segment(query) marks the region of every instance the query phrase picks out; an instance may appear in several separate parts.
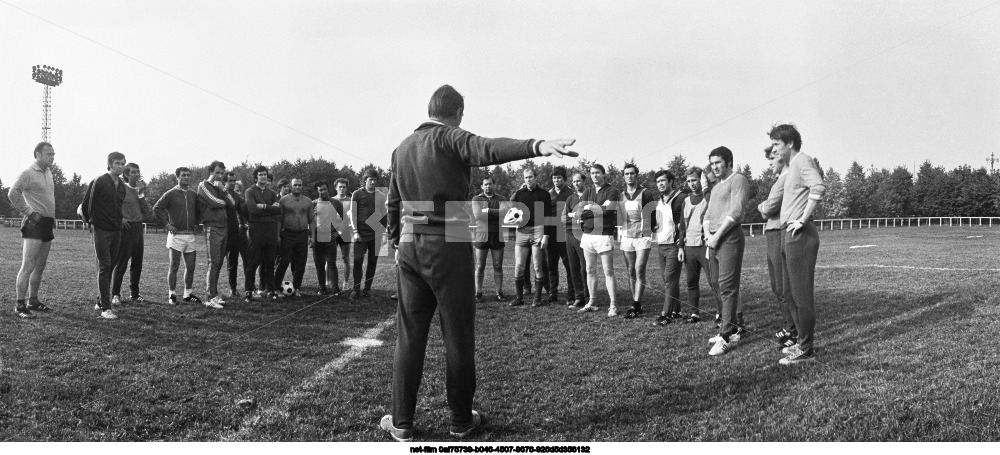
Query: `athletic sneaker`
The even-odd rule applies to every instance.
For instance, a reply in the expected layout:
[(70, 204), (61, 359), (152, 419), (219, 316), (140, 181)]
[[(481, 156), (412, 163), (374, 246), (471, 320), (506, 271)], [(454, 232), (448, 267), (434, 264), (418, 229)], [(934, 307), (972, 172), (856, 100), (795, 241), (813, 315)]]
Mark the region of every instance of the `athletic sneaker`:
[(102, 310), (99, 303), (97, 305), (96, 303), (94, 309), (100, 311)]
[(626, 319), (632, 319), (637, 318), (641, 315), (642, 311), (641, 309), (633, 307), (633, 308), (628, 309), (625, 315)]
[(652, 325), (657, 326), (664, 326), (668, 325), (672, 323), (672, 321), (668, 316), (664, 315), (659, 315)]
[(451, 436), (461, 439), (467, 437), (485, 424), (486, 420), (483, 414), (476, 410), (472, 410), (472, 421), (468, 426), (462, 427), (458, 427), (452, 426), (450, 430)]
[(119, 317), (115, 314), (114, 310), (109, 308), (110, 309), (103, 310), (101, 313), (101, 317), (105, 319), (116, 319)]
[(498, 301), (502, 302), (507, 300), (507, 296), (501, 292), (498, 292), (496, 296), (497, 301)]
[(546, 303), (545, 297), (540, 299), (536, 297), (533, 300), (531, 307), (537, 307), (544, 306)]
[(734, 348), (738, 340), (731, 337), (730, 341), (728, 343), (720, 337), (711, 349), (709, 353), (710, 356), (714, 356), (723, 355), (727, 353)]
[[(734, 343), (739, 341), (741, 337), (739, 333), (735, 333), (730, 335), (730, 343)], [(709, 344), (714, 344), (721, 340), (722, 340), (721, 334), (717, 334), (717, 335), (709, 339)]]
[(350, 295), (350, 299), (352, 300), (356, 300), (360, 298), (361, 297), (361, 293), (358, 291), (352, 291)]
[(587, 304), (580, 308), (580, 309), (576, 311), (580, 313), (591, 312), (595, 312), (599, 310), (599, 307), (595, 305), (591, 302), (588, 302)]
[(253, 293), (249, 291), (246, 291), (244, 297), (244, 302), (247, 303), (251, 303), (253, 299)]
[(391, 435), (394, 440), (401, 442), (411, 442), (413, 438), (413, 429), (404, 429), (396, 428), (393, 423), (393, 418), (391, 414), (387, 414), (380, 420), (380, 427)]
[(510, 302), (508, 306), (515, 307), (524, 305), (523, 299), (520, 297), (519, 297)]
[(167, 303), (170, 305), (177, 305), (179, 302), (178, 298), (176, 294), (169, 294)]
[(33, 319), (34, 317), (26, 306), (15, 307), (15, 313), (19, 318), (24, 319)]
[(676, 320), (679, 319), (683, 319), (683, 317), (681, 313), (677, 311), (676, 311), (669, 313), (669, 317)]
[(192, 293), (182, 299), (186, 302), (195, 303), (202, 303), (202, 301), (199, 297)]
[(398, 300), (398, 295), (397, 293), (393, 293), (390, 295), (390, 299), (393, 300)]
[(39, 301), (35, 300), (37, 301), (29, 302), (26, 306), (26, 308), (31, 311), (45, 312), (50, 311), (50, 308), (45, 305)]
[(807, 354), (803, 352), (799, 352), (799, 353), (788, 356), (779, 360), (779, 365), (792, 365), (800, 363), (804, 363), (808, 362), (815, 361), (815, 357)]
[[(475, 296), (475, 300), (478, 302), (482, 302), (483, 298), (483, 293), (481, 292), (477, 292)], [(394, 296), (396, 295), (394, 294), (393, 294)]]
[(140, 294), (137, 294), (131, 297), (131, 301), (134, 303), (144, 303), (145, 301), (144, 297)]
[(114, 295), (112, 298), (111, 303), (114, 307), (115, 306), (121, 305), (122, 301), (121, 302), (121, 297), (118, 295)]
[(279, 294), (273, 291), (272, 291), (268, 293), (268, 294), (271, 300), (278, 300), (279, 298)]
[(803, 353), (799, 344), (795, 344), (788, 347), (782, 348), (781, 353), (787, 356), (797, 356)]
[(325, 287), (321, 288), (320, 289), (316, 295), (319, 296), (323, 296), (328, 294), (329, 292), (327, 288)]
[(696, 323), (700, 322), (700, 317), (697, 313), (693, 313), (682, 321), (685, 323)]
[(616, 317), (617, 315), (617, 310), (616, 306), (610, 306), (609, 309), (608, 314), (607, 312), (608, 317)]
[(205, 306), (211, 308), (218, 309), (222, 309), (223, 307), (222, 303), (223, 303), (222, 299), (217, 296), (204, 303)]

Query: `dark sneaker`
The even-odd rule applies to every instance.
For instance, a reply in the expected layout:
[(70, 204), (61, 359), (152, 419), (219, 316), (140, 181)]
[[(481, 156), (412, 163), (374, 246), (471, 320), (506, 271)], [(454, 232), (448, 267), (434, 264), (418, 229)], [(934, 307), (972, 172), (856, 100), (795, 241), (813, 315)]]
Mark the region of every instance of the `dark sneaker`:
[(390, 295), (390, 299), (393, 300), (398, 300), (398, 295), (397, 293), (393, 293)]
[(413, 438), (413, 429), (402, 429), (396, 428), (393, 424), (393, 419), (391, 414), (387, 414), (380, 420), (380, 427), (388, 432), (394, 440), (401, 442), (411, 442)]
[(322, 289), (321, 287), (317, 293), (318, 296), (323, 296), (328, 294), (329, 292), (327, 288), (323, 287)]
[(538, 307), (543, 306), (546, 304), (546, 300), (544, 298), (540, 299), (536, 297), (533, 300), (531, 307)]
[(679, 312), (675, 311), (676, 312), (671, 312), (669, 315), (670, 319), (674, 320), (678, 320), (683, 319), (683, 315)]
[(35, 301), (33, 302), (29, 302), (26, 307), (28, 310), (32, 311), (45, 312), (50, 311), (50, 308), (45, 305), (39, 301)]
[(253, 299), (253, 293), (249, 291), (246, 291), (244, 295), (244, 302), (247, 303), (251, 303)]
[(472, 412), (472, 421), (468, 426), (462, 427), (451, 427), (450, 432), (451, 436), (461, 439), (466, 437), (482, 427), (485, 424), (486, 420), (483, 414), (478, 411), (474, 410)]
[(167, 303), (170, 305), (177, 305), (179, 302), (178, 298), (176, 294), (170, 294), (168, 297)]
[(692, 313), (691, 315), (686, 318), (685, 318), (683, 322), (688, 323), (696, 323), (700, 322), (700, 317), (697, 313)]
[(663, 326), (668, 325), (672, 323), (672, 319), (665, 315), (659, 315), (652, 325), (657, 326)]
[(498, 292), (496, 296), (497, 301), (503, 302), (507, 300), (507, 296), (501, 292)]
[(146, 301), (144, 297), (140, 294), (136, 294), (131, 297), (131, 302), (139, 304), (139, 303), (143, 303)]
[(639, 317), (642, 311), (639, 309), (633, 307), (628, 310), (625, 315), (626, 320), (627, 319), (633, 319)]
[(360, 298), (362, 296), (361, 295), (360, 291), (352, 291), (350, 295), (350, 299), (352, 300), (356, 300)]
[(273, 291), (270, 291), (268, 294), (270, 299), (274, 301), (278, 300), (279, 298), (279, 294)]
[(482, 302), (483, 298), (483, 293), (481, 292), (477, 292), (475, 296), (475, 300), (478, 302)]
[(182, 299), (186, 302), (193, 303), (202, 303), (202, 301), (199, 297), (194, 294), (191, 294), (187, 296)]
[(514, 307), (525, 305), (522, 298), (516, 298), (516, 299), (511, 302), (510, 302), (509, 306)]
[(15, 307), (15, 313), (19, 318), (24, 319), (33, 319), (34, 317), (26, 306)]
[(368, 289), (366, 289), (362, 291), (362, 297), (367, 299), (371, 297), (371, 291)]

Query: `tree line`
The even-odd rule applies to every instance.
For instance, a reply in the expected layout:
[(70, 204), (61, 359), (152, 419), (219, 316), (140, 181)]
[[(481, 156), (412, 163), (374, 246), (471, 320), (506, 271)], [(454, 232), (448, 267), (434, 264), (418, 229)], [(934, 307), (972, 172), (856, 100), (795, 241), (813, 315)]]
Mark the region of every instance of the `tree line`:
[[(981, 167), (977, 169), (964, 165), (948, 171), (925, 160), (915, 176), (904, 166), (898, 166), (892, 170), (867, 168), (854, 161), (843, 176), (832, 168), (825, 170), (826, 194), (815, 215), (817, 219), (924, 216), (1000, 216), (1000, 176)], [(360, 186), (361, 175), (369, 169), (375, 169), (380, 175), (379, 186), (388, 186), (389, 169), (369, 164), (357, 170), (320, 158), (311, 158), (292, 161), (284, 160), (268, 165), (276, 181), (283, 179), (302, 178), (309, 197), (315, 197), (314, 183), (324, 181), (331, 185), (339, 178), (346, 178), (352, 191)], [(589, 167), (595, 161), (582, 157), (577, 160), (562, 160), (556, 163), (540, 163), (530, 160), (499, 166), (474, 168), (468, 191), (469, 198), (480, 192), (481, 179), (488, 174), (494, 178), (496, 193), (509, 196), (521, 186), (523, 168), (536, 169), (538, 182), (544, 187), (551, 188), (551, 174), (556, 165), (566, 166), (569, 176), (578, 171), (589, 179)], [(56, 217), (60, 219), (76, 219), (76, 207), (81, 203), (89, 180), (75, 173), (68, 178), (57, 164), (52, 169), (55, 185)], [(751, 183), (756, 190), (746, 207), (745, 223), (764, 222), (755, 207), (765, 199), (777, 176), (770, 167), (754, 177), (749, 165), (736, 167)], [(147, 180), (147, 199), (151, 204), (176, 183), (173, 172), (162, 172)], [(676, 155), (662, 166), (675, 174), (674, 188), (682, 188), (686, 171), (695, 164), (688, 163), (682, 155)], [(229, 167), (247, 187), (256, 183), (252, 171), (262, 163), (245, 161)], [(621, 170), (626, 163), (602, 163), (608, 171), (608, 184), (623, 187)], [(0, 215), (18, 217), (8, 198), (8, 188), (0, 180)], [(653, 176), (658, 169), (640, 167), (640, 184), (654, 189)], [(194, 182), (204, 180), (209, 173), (205, 165), (190, 165)]]

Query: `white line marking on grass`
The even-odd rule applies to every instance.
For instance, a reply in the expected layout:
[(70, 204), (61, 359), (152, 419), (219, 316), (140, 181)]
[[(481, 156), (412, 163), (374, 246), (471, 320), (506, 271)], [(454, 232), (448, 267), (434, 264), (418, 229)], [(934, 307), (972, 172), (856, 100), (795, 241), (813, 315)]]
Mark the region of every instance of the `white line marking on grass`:
[(978, 238), (983, 238), (982, 234), (977, 236), (968, 236), (965, 238), (969, 239)]
[(852, 246), (848, 247), (851, 249), (866, 248), (876, 247), (878, 245), (857, 245), (856, 246)]
[(367, 330), (358, 338), (346, 338), (338, 344), (350, 347), (346, 352), (323, 366), (311, 377), (302, 382), (299, 386), (292, 389), (271, 406), (245, 418), (237, 431), (221, 437), (222, 441), (245, 440), (252, 436), (253, 428), (259, 424), (273, 421), (286, 420), (290, 418), (288, 410), (292, 405), (300, 399), (308, 396), (324, 385), (329, 378), (342, 369), (352, 360), (360, 357), (367, 348), (380, 346), (384, 343), (377, 338), (384, 330), (394, 324), (396, 319), (395, 315), (379, 323), (374, 327)]

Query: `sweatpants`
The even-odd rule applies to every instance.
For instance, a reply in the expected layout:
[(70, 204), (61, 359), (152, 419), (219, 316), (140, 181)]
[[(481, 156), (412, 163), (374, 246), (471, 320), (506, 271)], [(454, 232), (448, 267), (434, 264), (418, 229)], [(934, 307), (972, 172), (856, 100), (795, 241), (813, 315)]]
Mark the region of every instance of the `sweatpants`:
[(688, 309), (695, 314), (699, 313), (700, 303), (700, 280), (701, 272), (704, 271), (714, 299), (716, 303), (715, 314), (722, 314), (722, 304), (719, 294), (716, 280), (713, 280), (708, 258), (706, 258), (706, 246), (684, 246), (685, 258), (684, 264), (686, 277)]
[(472, 422), (472, 407), (476, 386), (475, 351), (475, 319), (476, 309), (474, 275), (473, 268), (460, 264), (471, 264), (473, 259), (472, 244), (463, 242), (448, 242), (442, 235), (404, 234), (399, 244), (397, 338), (393, 364), (392, 407), (393, 422), (396, 427), (409, 429), (413, 427), (417, 396), (423, 373), (426, 348), (430, 327), (435, 315), (439, 316), (445, 352), (446, 372), (446, 394), (453, 426), (464, 427)]
[(727, 341), (728, 336), (736, 332), (736, 316), (738, 311), (741, 274), (745, 243), (745, 236), (740, 226), (735, 226), (724, 235), (715, 249), (710, 249), (710, 256), (711, 278), (716, 280), (722, 304), (722, 324), (719, 331)]
[(774, 229), (765, 231), (767, 246), (767, 258), (769, 275), (771, 288), (778, 302), (779, 313), (782, 315), (782, 328), (787, 331), (792, 332), (796, 331), (793, 317), (789, 307), (784, 297), (784, 269), (783, 246), (783, 229)]
[(121, 230), (104, 230), (94, 226), (93, 231), (94, 244), (98, 268), (98, 283), (100, 298), (99, 306), (103, 310), (111, 309), (111, 284), (115, 261), (119, 253), (121, 234)]
[(815, 308), (814, 303), (814, 291), (815, 269), (819, 246), (819, 236), (812, 222), (809, 222), (793, 234), (783, 230), (782, 250), (785, 263), (784, 286), (783, 293), (798, 332), (798, 339), (799, 345), (803, 352), (811, 356), (814, 352)]
[(569, 275), (568, 247), (566, 242), (561, 242), (556, 240), (556, 235), (550, 235), (546, 250), (547, 269), (548, 275), (549, 294), (553, 302), (558, 298), (559, 276), (559, 263), (562, 262), (563, 266), (567, 273), (566, 281), (567, 285), (566, 295), (568, 299), (572, 299), (575, 293), (575, 286)]
[(126, 269), (131, 263), (130, 274), (130, 295), (133, 299), (139, 295), (139, 286), (143, 264), (144, 246), (144, 226), (142, 222), (130, 222), (129, 227), (122, 230), (119, 251), (115, 263), (112, 279), (111, 294), (121, 296), (121, 289)]
[(225, 252), (227, 244), (227, 229), (223, 228), (208, 226), (204, 227), (207, 253), (208, 268), (206, 272), (206, 288), (209, 299), (218, 296), (218, 283), (225, 256)]
[(249, 227), (249, 234), (248, 253), (249, 263), (246, 273), (246, 292), (253, 292), (258, 266), (262, 270), (261, 275), (262, 279), (261, 290), (276, 291), (277, 287), (273, 281), (275, 259), (277, 255), (278, 243), (276, 236), (275, 223), (251, 223)]
[(287, 229), (283, 229), (280, 234), (279, 257), (277, 268), (275, 271), (274, 281), (277, 285), (284, 281), (284, 275), (290, 263), (291, 266), (293, 287), (297, 290), (301, 287), (308, 256), (308, 243), (310, 233), (308, 229), (300, 231), (292, 231)]
[(587, 288), (586, 273), (586, 264), (583, 250), (580, 244), (580, 239), (575, 236), (572, 232), (567, 232), (567, 239), (566, 246), (569, 269), (567, 280), (568, 284), (568, 299), (573, 299), (587, 303), (590, 298), (589, 292)]
[(682, 263), (678, 259), (678, 247), (674, 244), (658, 244), (659, 258), (659, 263), (664, 283), (664, 295), (663, 312), (667, 314), (676, 312), (680, 313), (682, 309), (680, 297), (680, 276), (682, 268)]
[(381, 246), (381, 235), (377, 235), (369, 240), (360, 239), (353, 243), (353, 259), (354, 291), (361, 292), (362, 266), (367, 256), (367, 266), (364, 272), (364, 290), (370, 290), (373, 282), (376, 269), (377, 259), (377, 255)]
[(240, 229), (235, 232), (230, 230), (227, 237), (227, 244), (225, 254), (227, 261), (228, 280), (230, 288), (235, 295), (238, 286), (238, 278), (239, 264), (242, 259), (245, 280), (246, 280), (248, 263), (247, 250), (248, 243), (244, 232)]
[(338, 269), (338, 244), (334, 241), (329, 242), (314, 242), (313, 249), (314, 264), (316, 271), (319, 285), (321, 289), (327, 289), (327, 276), (326, 269), (328, 265), (331, 269), (332, 279), (335, 288), (332, 291), (336, 292), (340, 290), (339, 274)]

